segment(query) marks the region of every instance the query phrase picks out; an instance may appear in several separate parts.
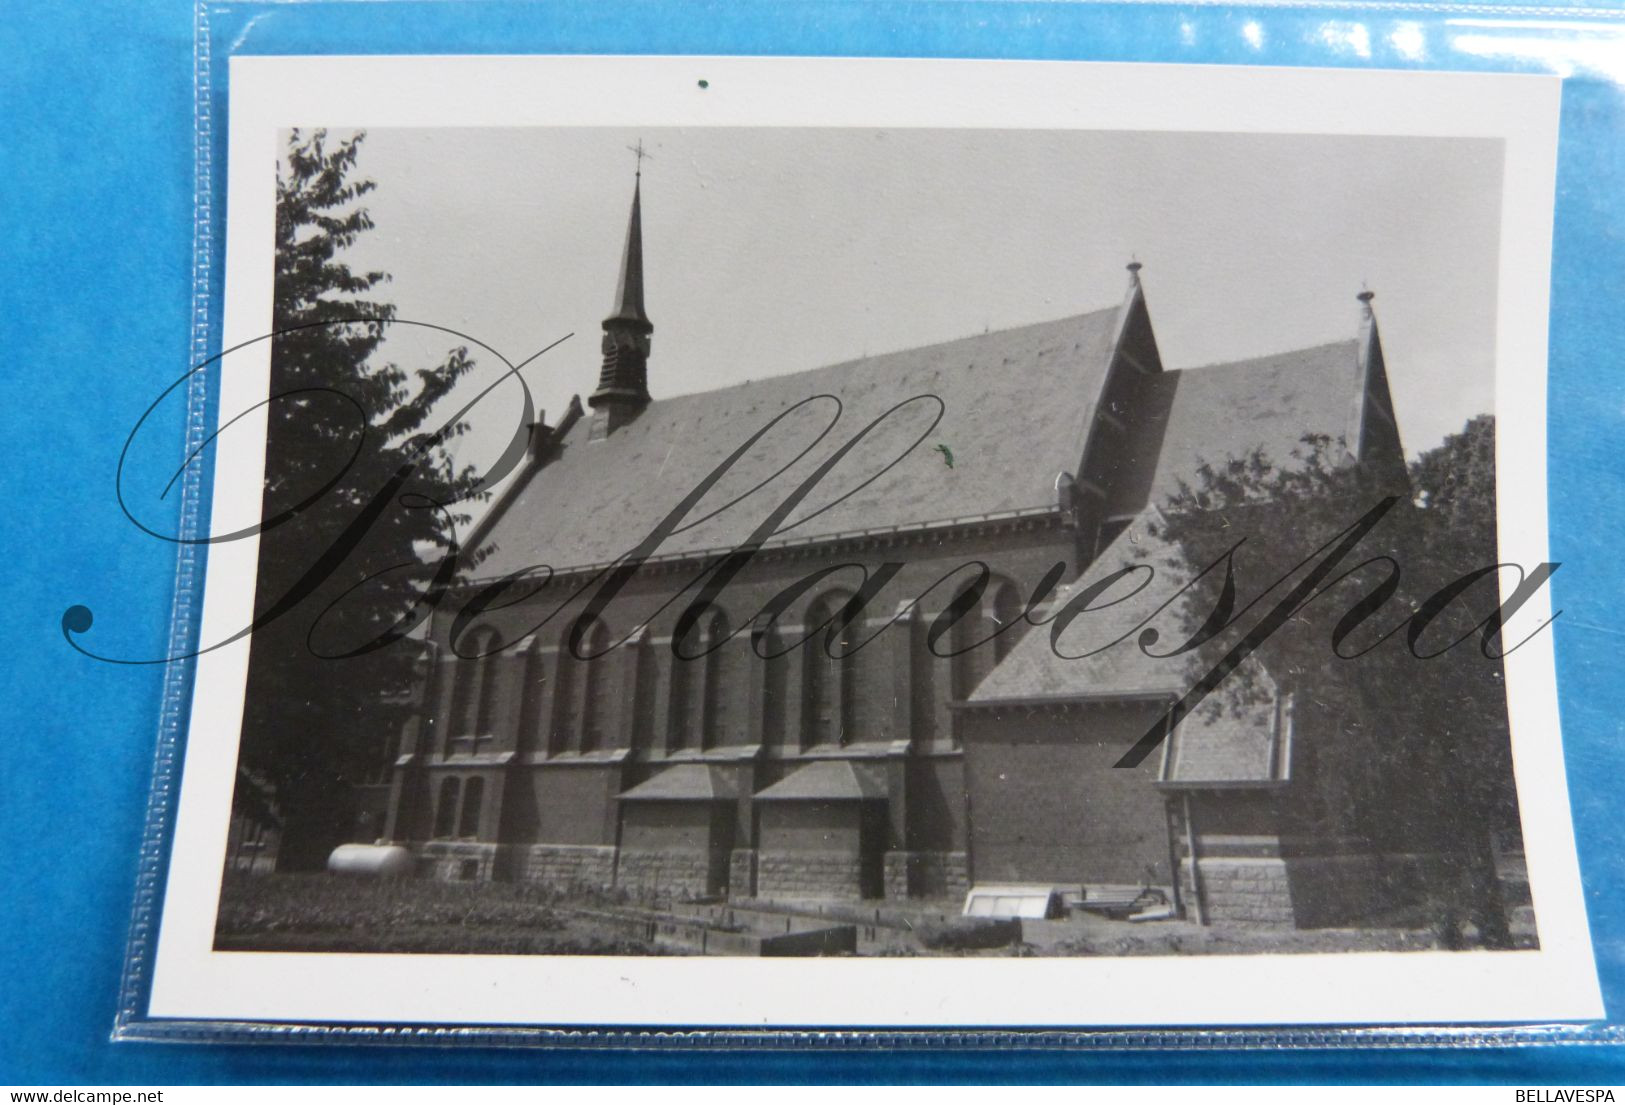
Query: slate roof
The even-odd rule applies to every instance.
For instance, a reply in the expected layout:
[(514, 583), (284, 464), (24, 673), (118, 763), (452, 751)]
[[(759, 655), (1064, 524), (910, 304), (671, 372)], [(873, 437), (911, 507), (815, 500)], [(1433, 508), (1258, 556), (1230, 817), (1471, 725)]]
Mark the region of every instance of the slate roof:
[(1266, 701), (1244, 704), (1223, 701), (1194, 711), (1175, 730), (1171, 736), (1161, 782), (1187, 785), (1283, 781), (1288, 761), (1282, 745), (1289, 735), (1283, 731), (1281, 701), (1275, 696)]
[(888, 794), (887, 788), (860, 765), (844, 760), (825, 760), (811, 763), (797, 769), (778, 782), (757, 793), (755, 800), (787, 800), (806, 799), (829, 800), (855, 800), (885, 798)]
[[(1049, 618), (1085, 589), (1128, 566), (1138, 571), (1088, 603), (1095, 607), (1126, 595), (1123, 601), (1079, 615), (1052, 644), (1049, 625), (1038, 625), (1028, 631), (969, 697), (970, 704), (988, 706), (1008, 701), (1111, 699), (1140, 696), (1173, 698), (1184, 694), (1218, 659), (1211, 648), (1173, 657), (1161, 657), (1188, 636), (1178, 601), (1146, 624), (1160, 635), (1148, 650), (1140, 647), (1138, 626), (1188, 582), (1188, 572), (1172, 544), (1160, 538), (1157, 511), (1147, 510), (1128, 527), (1077, 580), (1061, 588), (1034, 618)], [(1276, 685), (1256, 663), (1247, 662), (1180, 723), (1171, 737), (1162, 781), (1177, 783), (1258, 783), (1278, 781), (1284, 767)]]
[[(1137, 572), (1094, 599), (1089, 605), (1105, 607), (1076, 617), (1051, 647), (1051, 626), (1039, 624), (1025, 633), (968, 698), (972, 703), (1047, 698), (1105, 698), (1182, 693), (1199, 673), (1193, 655), (1157, 660), (1141, 652), (1134, 635), (1108, 648), (1109, 643), (1131, 632), (1187, 582), (1186, 570), (1176, 547), (1157, 537), (1157, 513), (1149, 509), (1136, 518), (1077, 579), (1057, 589), (1054, 596), (1033, 617), (1047, 620), (1085, 589), (1129, 566)], [(1173, 606), (1149, 623), (1165, 643), (1181, 641), (1179, 613)]]
[(1203, 461), (1217, 464), (1262, 446), (1275, 464), (1289, 465), (1304, 433), (1317, 432), (1352, 445), (1363, 385), (1357, 341), (1352, 339), (1282, 354), (1191, 369), (1167, 371), (1154, 378), (1159, 386), (1174, 391), (1153, 482), (1153, 503), (1176, 491), (1180, 480), (1193, 481)]
[(665, 769), (643, 782), (618, 795), (621, 800), (681, 800), (696, 801), (733, 799), (738, 797), (738, 790), (722, 771), (704, 764), (682, 764)]
[[(533, 472), (507, 498), (484, 539), (496, 545), (477, 573), (488, 579), (545, 563), (556, 570), (605, 564), (628, 552), (709, 473), (756, 430), (799, 402), (823, 394), (838, 396), (843, 407), (834, 429), (818, 440), (837, 409), (830, 400), (816, 400), (793, 413), (745, 456), (688, 514), (691, 527), (668, 538), (655, 555), (718, 550), (736, 545), (796, 486), (864, 426), (896, 404), (920, 395), (939, 395), (945, 407), (939, 424), (935, 402), (912, 402), (857, 446), (790, 515), (774, 545), (857, 532), (1056, 507), (1056, 476), (1079, 468), (1085, 436), (1109, 366), (1118, 312), (1116, 308), (654, 402), (639, 416), (600, 441), (589, 441), (590, 413), (576, 422), (563, 439), (561, 454)], [(863, 484), (923, 433), (923, 442), (887, 472)], [(766, 485), (713, 519), (699, 520), (765, 481)]]
[[(1218, 464), (1262, 446), (1277, 464), (1289, 465), (1303, 435), (1311, 432), (1348, 440), (1354, 439), (1363, 388), (1356, 341), (1346, 341), (1254, 360), (1164, 373), (1154, 381), (1168, 403), (1157, 450), (1138, 459), (1153, 464), (1150, 501), (1077, 580), (1057, 590), (1043, 616), (1058, 610), (1084, 589), (1125, 568), (1150, 569), (1149, 583), (1123, 602), (1079, 616), (1052, 648), (1048, 626), (1030, 630), (969, 697), (972, 703), (1044, 699), (1102, 699), (1183, 694), (1216, 659), (1202, 651), (1173, 659), (1149, 656), (1138, 646), (1136, 627), (1189, 581), (1178, 550), (1161, 538), (1158, 507), (1183, 481), (1195, 483), (1202, 462)], [(1181, 723), (1170, 743), (1164, 782), (1266, 782), (1278, 780), (1285, 764), (1274, 683), (1256, 667), (1252, 673), (1265, 700), (1251, 703), (1219, 691)], [(1148, 624), (1161, 634), (1157, 653), (1184, 639), (1179, 606), (1174, 604)], [(1090, 605), (1126, 595), (1148, 576), (1139, 570)], [(1127, 635), (1126, 639), (1093, 655), (1084, 655)]]
[(1241, 459), (1260, 446), (1277, 464), (1290, 464), (1305, 432), (1325, 433), (1331, 439), (1353, 443), (1363, 388), (1358, 341), (1348, 340), (1266, 357), (1182, 370), (1166, 370), (1150, 378), (1141, 424), (1120, 455), (1107, 458), (1115, 487), (1112, 513), (1132, 513), (1147, 502), (1162, 504), (1178, 490), (1181, 481), (1194, 482), (1203, 461), (1217, 466), (1233, 457)]

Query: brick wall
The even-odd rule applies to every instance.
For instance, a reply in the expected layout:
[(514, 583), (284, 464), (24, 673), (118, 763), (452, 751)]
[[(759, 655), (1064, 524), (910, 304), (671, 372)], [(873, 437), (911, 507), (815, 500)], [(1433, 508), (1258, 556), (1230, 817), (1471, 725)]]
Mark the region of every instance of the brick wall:
[(1154, 753), (1133, 770), (1113, 766), (1160, 712), (1155, 705), (1098, 705), (1066, 710), (969, 710), (964, 715), (966, 785), (970, 796), (971, 853), (978, 883), (996, 882), (1172, 884), (1165, 802), (1153, 785), (1160, 760)]
[[(639, 668), (629, 651), (613, 660), (620, 705), (600, 747), (653, 753), (653, 762), (601, 763), (567, 755), (545, 759), (560, 689), (559, 654), (579, 604), (549, 619), (569, 592), (560, 583), (542, 588), (523, 601), (481, 615), (504, 642), (525, 643), (494, 658), (493, 752), (518, 752), (499, 790), (489, 778), (485, 798), (492, 822), (483, 837), (513, 845), (512, 878), (608, 883), (613, 862), (553, 849), (559, 845), (609, 849), (622, 840), (619, 795), (641, 771), (658, 767), (666, 739), (663, 711), (668, 708), (669, 640), (688, 602), (670, 602), (688, 575), (652, 569), (631, 578), (602, 616), (613, 638), (640, 624), (647, 626)], [(921, 854), (966, 852), (965, 792), (949, 708), (949, 663), (922, 655), (924, 628), (952, 595), (947, 587), (935, 589), (918, 615), (912, 654), (905, 628), (892, 629), (858, 655), (854, 686), (859, 723), (849, 740), (871, 744), (911, 736), (925, 755), (887, 777), (898, 796), (883, 840), (865, 842), (864, 885), (872, 894), (881, 892), (881, 855), (888, 847)], [(774, 779), (768, 762), (795, 755), (802, 746), (802, 651), (770, 666), (751, 653), (747, 634), (722, 652), (729, 671), (717, 743), (719, 749), (761, 743), (765, 756), (733, 768), (739, 793), (732, 839), (718, 844), (755, 845), (754, 808), (748, 797)], [(874, 565), (891, 560), (905, 565), (865, 611), (866, 622), (884, 620), (967, 560), (983, 560), (1026, 595), (1057, 561), (1075, 557), (1074, 535), (1059, 526), (1037, 525), (899, 539), (898, 545), (846, 550), (839, 555)], [(823, 559), (763, 555), (744, 566), (716, 602), (734, 627), (744, 626), (776, 596), (805, 578)], [(387, 834), (394, 839), (423, 839), (431, 832), (433, 808), (423, 770), (403, 772)], [(449, 711), (455, 662), (435, 665), (423, 698), (426, 719)], [(755, 891), (748, 858), (729, 862), (729, 889), (741, 897)], [(813, 588), (778, 619), (781, 633), (796, 629), (823, 588)], [(446, 657), (454, 614), (451, 603), (434, 620), (431, 635)], [(442, 740), (427, 739), (414, 749), (432, 769), (444, 769)], [(912, 878), (924, 887), (957, 885), (958, 875), (933, 875), (929, 859)], [(813, 841), (807, 850), (840, 850), (841, 846)]]
[(966, 816), (966, 790), (962, 757), (937, 756), (912, 760), (907, 767), (907, 796), (908, 818), (906, 849), (917, 852), (963, 852), (967, 846)]
[(535, 820), (537, 839), (560, 844), (606, 845), (614, 842), (616, 804), (613, 797), (622, 789), (618, 766), (587, 764), (549, 765), (537, 766), (527, 773), (536, 806)]
[[(857, 898), (884, 893), (881, 845), (864, 831), (864, 812), (859, 802), (780, 801), (761, 804), (757, 867), (757, 896), (762, 897), (818, 897)], [(865, 887), (865, 873), (878, 877), (876, 885)]]
[(642, 801), (623, 803), (621, 845), (624, 851), (695, 853), (703, 856), (712, 846), (712, 836), (717, 819), (716, 803), (695, 801)]

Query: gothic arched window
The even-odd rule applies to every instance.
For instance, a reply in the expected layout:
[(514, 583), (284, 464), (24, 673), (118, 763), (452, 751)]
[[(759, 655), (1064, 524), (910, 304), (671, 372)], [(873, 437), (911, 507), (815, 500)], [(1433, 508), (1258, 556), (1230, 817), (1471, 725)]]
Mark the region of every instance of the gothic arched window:
[(466, 645), (460, 650), (464, 656), (457, 665), (454, 707), (452, 713), (455, 722), (449, 737), (453, 740), (469, 740), (475, 742), (492, 737), (495, 702), (493, 683), (493, 667), (499, 639), (495, 629), (487, 627), (477, 630), (466, 638)]
[(948, 637), (950, 652), (950, 681), (952, 697), (955, 701), (963, 701), (972, 693), (987, 669), (983, 664), (989, 645), (977, 643), (983, 641), (988, 634), (988, 627), (982, 613), (986, 592), (971, 596), (977, 582), (973, 580), (956, 592), (953, 601), (954, 605), (969, 601), (974, 601), (952, 624)]
[(765, 744), (776, 747), (782, 745), (785, 729), (788, 676), (793, 657), (781, 653), (781, 640), (777, 629), (770, 620), (762, 619), (753, 628), (751, 642), (752, 655), (746, 659), (754, 665), (753, 678), (762, 680), (762, 707), (761, 730)]
[(635, 749), (648, 749), (653, 744), (657, 677), (654, 650), (645, 627), (636, 634), (629, 650), (628, 659), (634, 666), (632, 717), (630, 744)]
[(444, 838), (451, 836), (456, 824), (456, 809), (459, 789), (458, 780), (454, 778), (446, 778), (440, 784), (436, 806), (433, 837)]
[(476, 777), (467, 781), (464, 788), (457, 834), (460, 837), (479, 837), (481, 810), (483, 800), (484, 782), (483, 778)]
[(831, 626), (845, 606), (845, 599), (834, 596), (823, 596), (809, 608), (806, 624), (809, 635), (802, 645), (805, 667), (804, 691), (807, 711), (805, 745), (846, 744), (854, 737), (856, 717), (856, 667), (852, 649), (856, 636), (856, 629), (849, 623), (836, 630), (833, 641), (828, 641)]
[(727, 656), (732, 645), (725, 643), (731, 633), (731, 626), (725, 614), (717, 609), (708, 620), (703, 640), (707, 651), (702, 660), (704, 673), (701, 701), (701, 749), (716, 746), (725, 734), (725, 703), (729, 693)]
[(581, 635), (579, 650), (583, 658), (579, 661), (578, 680), (579, 704), (575, 714), (580, 752), (592, 751), (604, 746), (604, 727), (610, 712), (611, 681), (607, 669), (611, 661), (611, 654), (605, 651), (608, 645), (608, 631), (601, 619), (589, 618)]
[(538, 637), (526, 651), (523, 666), (522, 707), (520, 713), (520, 732), (517, 743), (519, 752), (525, 752), (539, 746), (545, 749), (547, 745), (548, 720), (545, 714), (545, 693), (548, 676), (545, 653)]

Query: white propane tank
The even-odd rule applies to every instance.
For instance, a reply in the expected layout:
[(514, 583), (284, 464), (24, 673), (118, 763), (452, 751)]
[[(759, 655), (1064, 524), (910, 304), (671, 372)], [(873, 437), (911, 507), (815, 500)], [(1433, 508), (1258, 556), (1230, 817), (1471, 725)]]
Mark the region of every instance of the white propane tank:
[(412, 875), (415, 864), (414, 856), (407, 848), (397, 845), (349, 843), (338, 846), (328, 858), (327, 869), (331, 874), (384, 878), (406, 877)]

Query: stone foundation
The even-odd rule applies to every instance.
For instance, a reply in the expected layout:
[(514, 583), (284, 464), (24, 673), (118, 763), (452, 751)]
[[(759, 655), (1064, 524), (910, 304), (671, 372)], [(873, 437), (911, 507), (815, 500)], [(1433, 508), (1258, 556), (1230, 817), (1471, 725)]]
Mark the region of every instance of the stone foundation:
[(885, 853), (883, 871), (884, 895), (887, 900), (909, 897), (911, 883), (910, 870), (912, 855), (906, 852), (894, 852)]
[[(704, 853), (617, 849), (607, 845), (506, 845), (469, 841), (430, 841), (416, 846), (418, 876), (450, 881), (514, 880), (561, 887), (621, 888), (640, 896), (702, 897), (712, 893), (709, 856)], [(731, 897), (860, 899), (864, 895), (859, 857), (843, 852), (794, 852), (764, 853), (754, 849), (735, 849), (730, 856), (727, 891)], [(883, 865), (884, 894), (887, 899), (961, 897), (969, 887), (965, 852), (896, 852), (885, 853)], [(1204, 878), (1215, 860), (1203, 860)]]
[(417, 875), (447, 881), (491, 881), (505, 876), (502, 861), (506, 848), (497, 844), (468, 841), (430, 841), (421, 845), (418, 851)]
[(885, 895), (888, 899), (962, 897), (969, 889), (968, 863), (965, 852), (913, 852), (895, 851), (886, 853), (884, 860)]
[[(1199, 864), (1205, 920), (1211, 924), (1246, 923), (1251, 924), (1292, 925), (1296, 922), (1286, 863), (1280, 858), (1226, 858), (1203, 858)], [(1185, 900), (1192, 919), (1196, 916), (1190, 878), (1189, 861), (1183, 865), (1182, 877)]]
[(607, 890), (615, 883), (616, 849), (612, 846), (584, 845), (537, 844), (517, 847), (513, 862), (514, 876), (517, 880), (561, 886), (583, 886)]
[[(1436, 881), (1441, 857), (1344, 853), (1323, 855), (1276, 857), (1204, 857), (1200, 863), (1208, 922), (1291, 924), (1301, 928), (1361, 926), (1425, 900), (1431, 870)], [(1189, 861), (1181, 865), (1181, 888), (1189, 918), (1195, 919)]]
[(703, 852), (659, 852), (622, 850), (616, 868), (615, 885), (637, 896), (650, 897), (668, 895), (683, 897), (700, 897), (709, 893), (709, 857)]
[(743, 898), (755, 897), (757, 893), (757, 867), (758, 853), (753, 849), (737, 849), (731, 852), (728, 891), (730, 897)]
[(761, 852), (758, 857), (757, 872), (757, 896), (772, 899), (807, 897), (856, 899), (861, 897), (861, 873), (859, 858), (848, 853), (798, 852), (793, 853)]

